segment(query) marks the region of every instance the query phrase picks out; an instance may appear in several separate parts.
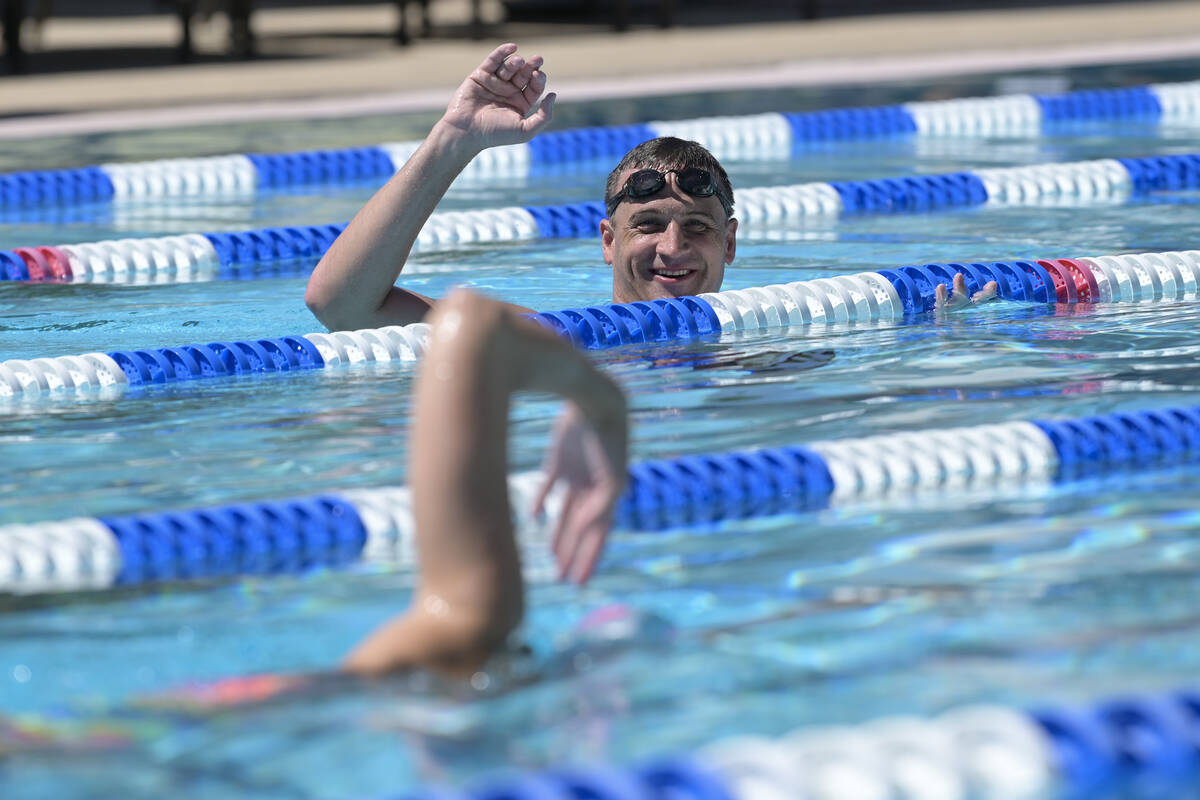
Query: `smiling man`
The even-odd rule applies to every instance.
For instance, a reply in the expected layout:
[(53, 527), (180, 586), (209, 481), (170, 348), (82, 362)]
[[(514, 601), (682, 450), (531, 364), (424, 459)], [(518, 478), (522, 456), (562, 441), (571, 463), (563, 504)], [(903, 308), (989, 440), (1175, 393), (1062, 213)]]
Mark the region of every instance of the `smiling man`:
[[(460, 84), (443, 115), (404, 166), (367, 202), (318, 263), (308, 283), (305, 301), (316, 317), (332, 331), (408, 324), (422, 320), (438, 300), (395, 285), (422, 227), (451, 184), (473, 158), (487, 148), (530, 141), (551, 121), (556, 94), (548, 93), (540, 55), (525, 60), (511, 43), (499, 46)], [(716, 158), (700, 144), (669, 136), (646, 141), (629, 151), (608, 177), (605, 194), (607, 217), (600, 224), (602, 254), (613, 271), (612, 300), (621, 303), (720, 291), (726, 266), (734, 260), (738, 222), (733, 216), (734, 197), (728, 176)], [(971, 298), (960, 274), (947, 298), (946, 286), (939, 286), (937, 309), (948, 312), (994, 298), (997, 288), (993, 281)], [(530, 309), (509, 305), (522, 313)]]
[[(420, 230), (453, 181), (474, 157), (486, 148), (529, 141), (552, 120), (555, 93), (542, 96), (547, 82), (540, 55), (525, 59), (517, 54), (517, 45), (509, 43), (494, 49), (459, 87), (443, 115), (411, 158), (363, 207), (323, 257), (310, 278), (305, 299), (313, 314), (332, 331), (419, 322), (438, 301), (395, 285)], [(646, 141), (627, 154), (609, 176), (605, 195), (608, 217), (600, 223), (603, 258), (613, 269), (612, 300), (628, 302), (720, 290), (726, 264), (734, 259), (737, 222), (733, 217), (733, 192), (726, 172), (711, 153), (696, 143), (669, 137)]]

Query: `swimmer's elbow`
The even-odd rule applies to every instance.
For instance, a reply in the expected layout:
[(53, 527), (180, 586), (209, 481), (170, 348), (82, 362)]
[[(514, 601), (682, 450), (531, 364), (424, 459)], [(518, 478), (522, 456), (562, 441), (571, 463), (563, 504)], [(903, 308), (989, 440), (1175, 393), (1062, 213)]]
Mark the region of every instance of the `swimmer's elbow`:
[(449, 317), (458, 318), (455, 327), (461, 332), (457, 335), (473, 336), (479, 338), (490, 338), (504, 321), (503, 305), (495, 300), (489, 299), (469, 289), (459, 287), (452, 290), (439, 304), (437, 314), (429, 320), (435, 326), (442, 320)]
[(443, 623), (440, 628), (438, 649), (446, 655), (449, 664), (460, 662), (465, 667), (473, 669), (503, 647), (512, 633), (521, 623), (524, 613), (523, 587), (503, 584), (491, 587), (485, 597), (473, 596), (465, 601), (459, 600), (451, 603), (449, 614), (428, 604), (427, 599), (422, 601), (426, 611)]
[(310, 282), (305, 293), (304, 300), (307, 307), (312, 314), (320, 320), (322, 319), (325, 308), (325, 302), (318, 291), (316, 291)]
[(371, 634), (343, 660), (342, 671), (367, 677), (379, 677), (407, 669), (422, 668), (466, 678), (485, 665), (489, 658), (504, 647), (510, 635), (520, 623), (523, 615), (523, 598), (504, 599), (490, 608), (455, 609), (450, 611), (430, 607), (429, 598), (423, 598), (407, 613), (389, 622)]
[(435, 668), (440, 667), (453, 671), (471, 673), (479, 669), (494, 655), (504, 649), (511, 635), (517, 628), (521, 621), (523, 609), (518, 607), (514, 613), (487, 613), (483, 619), (467, 622), (463, 629), (448, 636), (449, 656), (442, 664), (433, 664)]
[(511, 317), (503, 304), (468, 289), (456, 288), (437, 304), (436, 309), (427, 319), (437, 335), (448, 329), (455, 331), (452, 337), (437, 337), (454, 340), (451, 346), (460, 351), (459, 356), (469, 360), (481, 355), (504, 362), (512, 359), (509, 337)]
[(352, 329), (354, 326), (340, 307), (338, 294), (314, 279), (310, 279), (306, 289), (304, 300), (306, 305), (312, 314), (330, 331)]

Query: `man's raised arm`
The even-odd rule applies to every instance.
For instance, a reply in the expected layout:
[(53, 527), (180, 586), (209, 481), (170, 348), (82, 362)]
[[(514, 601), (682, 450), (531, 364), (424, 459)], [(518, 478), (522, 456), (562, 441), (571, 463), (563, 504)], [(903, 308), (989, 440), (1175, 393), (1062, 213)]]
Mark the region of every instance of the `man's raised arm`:
[(321, 259), (309, 280), (305, 301), (316, 317), (332, 331), (411, 323), (421, 320), (434, 303), (432, 298), (393, 286), (422, 227), (455, 178), (479, 152), (489, 147), (528, 141), (551, 120), (555, 95), (551, 92), (535, 110), (547, 83), (540, 55), (527, 60), (516, 54), (517, 46), (510, 43), (499, 46), (461, 83), (440, 120), (404, 166), (368, 201)]

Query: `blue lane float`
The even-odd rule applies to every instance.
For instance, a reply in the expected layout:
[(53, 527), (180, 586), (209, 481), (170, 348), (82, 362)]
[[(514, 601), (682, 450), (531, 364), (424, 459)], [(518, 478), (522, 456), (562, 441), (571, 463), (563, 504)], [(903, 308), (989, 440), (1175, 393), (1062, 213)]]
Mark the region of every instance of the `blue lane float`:
[(236, 575), (297, 572), (318, 567), (345, 564), (359, 560), (367, 534), (356, 510), (342, 499), (333, 495), (268, 503), (246, 504), (175, 513), (171, 512), (98, 519), (115, 536), (117, 558), (121, 566), (113, 578), (118, 586)]
[[(723, 334), (802, 325), (902, 320), (934, 310), (938, 285), (951, 289), (955, 276), (962, 274), (968, 291), (975, 293), (994, 280), (999, 297), (1015, 301), (1066, 305), (1111, 302), (1167, 302), (1200, 298), (1200, 250), (1091, 257), (921, 264), (791, 283), (624, 304), (609, 304), (530, 314), (535, 320), (583, 349), (596, 350), (629, 345), (686, 341)], [(131, 387), (246, 375), (262, 376), (366, 362), (415, 362), (424, 353), (429, 326), (419, 323), (403, 326), (140, 349), (0, 361), (0, 400), (51, 400), (97, 389), (118, 390)], [(42, 265), (55, 259), (43, 255)]]
[(889, 106), (783, 113), (795, 141), (807, 142), (860, 140), (919, 134), (916, 118), (902, 105)]
[(597, 159), (618, 159), (638, 144), (658, 136), (653, 123), (622, 126), (586, 127), (561, 131), (549, 131), (534, 138), (527, 146), (531, 165), (555, 165), (564, 163)]
[[(860, 140), (902, 136), (940, 136), (1035, 135), (1066, 123), (1137, 120), (1170, 125), (1200, 118), (1200, 81), (1129, 88), (1078, 91), (1055, 95), (1018, 95), (912, 103), (902, 105), (708, 118), (550, 131), (528, 143), (485, 151), (468, 169), (467, 176), (509, 178), (573, 163), (614, 160), (641, 141), (667, 134), (700, 141), (724, 159), (786, 158), (805, 143)], [(335, 182), (377, 180), (393, 174), (415, 150), (420, 142), (401, 142), (354, 148), (104, 164), (68, 170), (34, 171), (0, 174), (0, 210), (102, 201), (131, 202), (172, 197), (195, 197), (250, 193)]]
[(1043, 121), (1047, 123), (1138, 119), (1157, 120), (1163, 116), (1163, 106), (1154, 88), (1149, 86), (1120, 89), (1086, 90), (1054, 95), (1038, 94), (1033, 96), (1041, 110)]
[(0, 209), (23, 208), (33, 205), (68, 205), (112, 200), (114, 193), (113, 181), (101, 167), (85, 167), (77, 169), (20, 172), (0, 175)]
[[(1154, 192), (1200, 189), (1200, 153), (976, 170), (971, 172), (742, 189), (737, 194), (737, 216), (749, 231), (792, 226), (813, 218), (832, 219), (841, 214), (900, 214), (984, 206), (1024, 206), (1063, 203), (1081, 205), (1120, 202)], [(71, 244), (23, 247), (0, 252), (0, 280), (43, 282), (182, 281), (276, 275), (279, 270), (265, 267), (312, 262), (324, 254), (347, 225), (334, 223)], [(430, 217), (413, 246), (416, 252), (504, 242), (596, 237), (606, 212), (602, 202), (579, 203), (436, 213)]]
[[(830, 505), (910, 499), (920, 494), (952, 494), (1001, 486), (1063, 483), (1104, 473), (1127, 472), (1200, 463), (1200, 406), (1090, 416), (1078, 419), (1044, 420), (922, 431), (639, 462), (629, 468), (627, 488), (616, 509), (615, 524), (622, 529), (647, 532), (819, 509)], [(187, 510), (0, 527), (0, 593), (23, 594), (72, 591), (222, 576), (289, 573), (362, 561), (412, 565), (416, 554), (411, 492), (404, 486), (328, 493), (319, 496)], [(558, 513), (558, 499), (551, 499), (549, 520), (535, 520), (526, 513), (541, 486), (539, 473), (523, 473), (509, 478), (520, 534), (528, 543), (539, 539)]]
[(245, 375), (321, 368), (326, 365), (318, 349), (305, 337), (289, 336), (275, 339), (215, 342), (149, 350), (115, 351), (106, 354), (118, 365), (130, 386), (164, 383), (225, 376)]
[(253, 154), (246, 156), (254, 167), (256, 187), (262, 189), (276, 189), (309, 184), (350, 182), (390, 176), (398, 168), (393, 162), (387, 151), (380, 147), (362, 147), (336, 150), (321, 150), (274, 154)]

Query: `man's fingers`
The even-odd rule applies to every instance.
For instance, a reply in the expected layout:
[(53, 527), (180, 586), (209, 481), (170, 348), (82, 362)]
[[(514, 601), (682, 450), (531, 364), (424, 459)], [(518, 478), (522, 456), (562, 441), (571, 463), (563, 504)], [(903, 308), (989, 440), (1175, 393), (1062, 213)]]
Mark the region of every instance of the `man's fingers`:
[(532, 106), (545, 89), (547, 80), (546, 74), (539, 69), (532, 71), (527, 82), (522, 89), (522, 94), (526, 101)]
[(566, 577), (572, 556), (578, 544), (573, 539), (574, 530), (570, 524), (579, 502), (579, 493), (572, 488), (567, 490), (555, 527), (551, 543), (551, 549), (559, 566), (559, 580)]
[[(532, 80), (534, 73), (541, 67), (544, 62), (541, 56), (535, 56), (526, 61), (521, 61), (521, 65), (519, 69), (515, 70), (510, 79), (518, 88), (524, 89)], [(512, 63), (511, 59), (508, 63)]]
[(525, 58), (515, 54), (508, 57), (500, 66), (496, 71), (496, 76), (502, 80), (511, 81), (514, 76), (526, 65)]
[(582, 533), (580, 544), (573, 560), (570, 578), (577, 583), (582, 585), (589, 580), (602, 553), (611, 521), (607, 516), (601, 516)]
[(974, 295), (972, 299), (974, 303), (981, 303), (989, 301), (996, 298), (998, 293), (998, 284), (994, 281), (990, 281), (984, 285), (982, 290)]
[(487, 73), (493, 74), (504, 64), (507, 57), (516, 52), (518, 46), (514, 43), (503, 43), (495, 48), (483, 61), (479, 67), (479, 71)]
[(503, 79), (494, 73), (478, 70), (471, 75), (471, 79), (487, 91), (507, 101), (507, 100), (521, 93), (521, 87), (515, 86), (512, 81)]
[(608, 532), (611, 526), (612, 507), (603, 494), (588, 494), (574, 509), (568, 522), (568, 527), (563, 537), (562, 549), (559, 562), (563, 569), (560, 577), (582, 584), (590, 577), (603, 547)]
[(535, 498), (531, 511), (535, 515), (543, 512), (546, 500), (550, 492), (561, 477), (561, 467), (560, 454), (557, 448), (552, 447), (547, 452), (542, 467), (542, 471), (544, 478)]
[(545, 478), (534, 498), (530, 508), (530, 514), (537, 515), (543, 513), (546, 500), (553, 486), (557, 480), (557, 471), (549, 469), (545, 471)]
[(949, 293), (944, 283), (937, 284), (935, 288), (935, 311), (946, 311), (958, 309), (969, 305), (983, 303), (996, 298), (998, 294), (998, 285), (996, 281), (988, 281), (981, 290), (972, 296), (968, 294), (963, 273), (955, 273), (953, 280), (953, 294)]
[(576, 560), (581, 542), (580, 531), (576, 525), (568, 525), (560, 539), (560, 547), (555, 553), (558, 565), (558, 581), (572, 579), (576, 571)]
[(532, 136), (538, 132), (550, 122), (553, 116), (553, 109), (556, 98), (556, 93), (550, 93), (543, 100), (540, 106), (536, 112), (521, 122), (521, 128), (524, 133)]
[(952, 282), (952, 293), (943, 282), (935, 286), (935, 310), (955, 310), (983, 300), (989, 299), (995, 295), (997, 287), (995, 281), (989, 282), (973, 299), (968, 293), (964, 273), (955, 273)]

